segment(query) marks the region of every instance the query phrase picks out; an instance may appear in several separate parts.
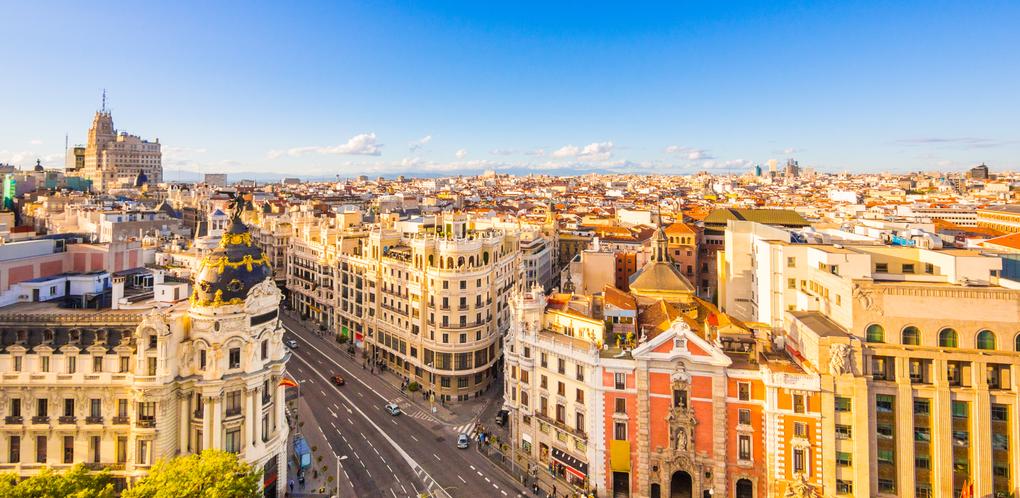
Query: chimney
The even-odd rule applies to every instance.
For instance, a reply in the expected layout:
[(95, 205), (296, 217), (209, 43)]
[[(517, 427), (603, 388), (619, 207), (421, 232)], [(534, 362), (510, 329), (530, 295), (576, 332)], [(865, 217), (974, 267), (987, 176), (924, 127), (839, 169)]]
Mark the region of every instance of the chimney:
[(114, 276), (112, 280), (112, 301), (111, 305), (112, 309), (116, 310), (120, 308), (120, 302), (124, 296), (125, 277), (121, 276)]

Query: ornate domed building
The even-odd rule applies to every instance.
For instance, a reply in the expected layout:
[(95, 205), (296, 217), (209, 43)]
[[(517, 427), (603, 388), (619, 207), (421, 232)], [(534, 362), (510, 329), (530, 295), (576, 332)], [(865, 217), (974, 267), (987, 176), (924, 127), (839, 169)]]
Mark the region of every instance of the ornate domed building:
[(287, 353), (282, 343), (283, 328), (279, 325), (278, 312), (282, 294), (273, 281), (269, 261), (253, 242), (251, 233), (241, 219), (240, 201), (236, 201), (235, 211), (218, 247), (204, 257), (198, 270), (190, 300), (190, 350), (183, 355), (193, 371), (189, 379), (191, 413), (202, 413), (202, 419), (189, 421), (195, 450), (214, 448), (237, 452), (248, 462), (263, 470), (266, 477), (266, 496), (273, 496), (284, 490), (274, 484), (286, 482), (287, 427), (283, 414), (283, 390), (279, 385), (284, 372)]
[(231, 220), (228, 230), (223, 234), (220, 244), (201, 261), (192, 298), (193, 304), (203, 306), (218, 306), (242, 303), (250, 290), (272, 274), (268, 260), (253, 242), (251, 233), (240, 219), (238, 212)]
[(164, 282), (162, 271), (141, 269), (110, 275), (113, 305), (110, 309), (64, 310), (55, 303), (31, 303), (37, 312), (27, 315), (17, 306), (0, 307), (0, 377), (0, 412), (11, 406), (62, 406), (61, 417), (5, 417), (2, 429), (21, 438), (21, 431), (32, 430), (31, 447), (37, 458), (21, 457), (20, 439), (0, 438), (0, 466), (23, 477), (37, 474), (46, 464), (60, 464), (51, 455), (68, 454), (95, 469), (107, 468), (118, 489), (129, 487), (161, 459), (213, 449), (229, 450), (263, 472), (264, 497), (283, 497), (287, 480), (286, 450), (289, 432), (285, 417), (284, 388), (280, 386), (289, 357), (278, 315), (282, 294), (274, 283), (267, 260), (253, 242), (236, 209), (219, 245), (205, 255), (190, 294), (184, 282)]

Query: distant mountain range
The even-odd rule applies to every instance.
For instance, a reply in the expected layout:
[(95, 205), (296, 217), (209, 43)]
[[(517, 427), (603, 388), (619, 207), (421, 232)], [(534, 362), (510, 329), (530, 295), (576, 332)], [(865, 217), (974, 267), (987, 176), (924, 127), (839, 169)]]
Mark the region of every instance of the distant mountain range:
[[(257, 182), (274, 183), (279, 182), (285, 178), (298, 178), (303, 181), (335, 181), (338, 176), (319, 173), (307, 175), (247, 171), (245, 172), (224, 172), (227, 176), (228, 182), (232, 183), (243, 180), (253, 180)], [(372, 179), (382, 176), (386, 178), (395, 178), (399, 176), (404, 176), (408, 178), (437, 178), (461, 176), (479, 176), (486, 170), (482, 168), (466, 168), (461, 170), (437, 171), (420, 171), (390, 172), (382, 174), (368, 172), (362, 173)], [(561, 176), (579, 176), (593, 173), (600, 174), (616, 174), (620, 172), (608, 170), (589, 169), (583, 170), (570, 168), (548, 169), (511, 168), (496, 170), (501, 174), (509, 174), (517, 176), (538, 175)], [(185, 170), (164, 169), (163, 181), (199, 182), (203, 180), (205, 173)], [(339, 179), (353, 178), (360, 175), (347, 172), (339, 174)]]

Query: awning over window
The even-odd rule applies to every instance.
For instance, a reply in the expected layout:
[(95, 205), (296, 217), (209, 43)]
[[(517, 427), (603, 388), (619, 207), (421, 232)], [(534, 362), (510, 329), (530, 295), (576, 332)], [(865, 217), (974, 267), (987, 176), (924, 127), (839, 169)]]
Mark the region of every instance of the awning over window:
[(612, 472), (630, 472), (631, 468), (631, 460), (630, 441), (625, 441), (614, 440), (610, 442), (610, 455)]
[(570, 472), (581, 479), (585, 479), (587, 475), (588, 465), (579, 459), (556, 448), (552, 448), (552, 458), (560, 463)]

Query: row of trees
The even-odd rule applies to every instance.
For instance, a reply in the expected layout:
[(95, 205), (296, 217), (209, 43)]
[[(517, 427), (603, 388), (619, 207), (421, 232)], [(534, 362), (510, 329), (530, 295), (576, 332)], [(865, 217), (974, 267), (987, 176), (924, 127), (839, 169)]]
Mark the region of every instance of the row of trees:
[[(147, 475), (121, 494), (122, 498), (169, 498), (186, 497), (209, 498), (252, 498), (262, 495), (261, 473), (229, 452), (207, 450), (198, 455), (187, 455), (157, 462)], [(81, 463), (61, 473), (47, 468), (35, 476), (19, 481), (16, 475), (11, 473), (0, 474), (0, 497), (11, 498), (112, 498), (116, 496), (112, 479), (108, 471), (90, 472)]]

